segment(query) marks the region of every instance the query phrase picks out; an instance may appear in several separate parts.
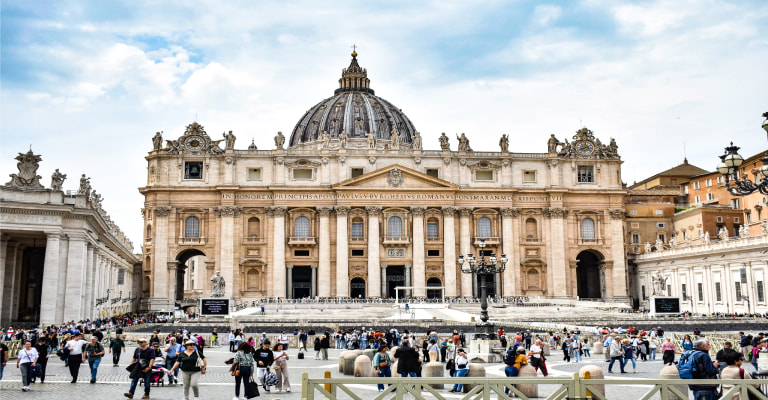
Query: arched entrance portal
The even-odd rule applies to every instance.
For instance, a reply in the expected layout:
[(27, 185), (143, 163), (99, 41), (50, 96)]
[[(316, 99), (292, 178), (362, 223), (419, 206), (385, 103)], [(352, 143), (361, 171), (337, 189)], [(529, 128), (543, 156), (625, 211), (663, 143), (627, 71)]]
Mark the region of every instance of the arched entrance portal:
[(364, 279), (360, 278), (353, 278), (350, 283), (350, 297), (354, 299), (360, 299), (366, 297), (365, 288), (366, 290), (366, 284)]
[(434, 277), (427, 280), (426, 284), (428, 288), (426, 294), (428, 299), (438, 299), (442, 298), (441, 294), (442, 294), (440, 289), (429, 289), (429, 287), (438, 287), (442, 286), (442, 281), (438, 278), (434, 278)]
[(577, 257), (578, 260), (576, 273), (577, 277), (577, 295), (582, 299), (598, 299), (602, 298), (602, 286), (600, 269), (601, 257), (592, 251), (582, 251)]
[[(181, 300), (185, 298), (185, 288), (187, 291), (198, 290), (201, 295), (207, 282), (205, 272), (205, 267), (198, 256), (206, 257), (203, 252), (197, 249), (186, 249), (178, 254), (176, 259), (178, 263), (176, 268), (175, 293), (174, 300)], [(193, 258), (198, 261), (189, 262)], [(186, 276), (188, 272), (191, 276)]]

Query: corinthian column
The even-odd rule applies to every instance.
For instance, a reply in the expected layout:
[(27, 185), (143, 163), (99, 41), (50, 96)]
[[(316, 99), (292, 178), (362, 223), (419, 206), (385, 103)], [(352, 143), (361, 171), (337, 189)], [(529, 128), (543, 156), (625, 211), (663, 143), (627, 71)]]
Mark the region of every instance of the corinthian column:
[(550, 218), (550, 249), (553, 273), (553, 284), (554, 296), (564, 298), (568, 296), (566, 282), (569, 277), (567, 273), (567, 265), (565, 245), (566, 241), (564, 218), (567, 216), (567, 210), (563, 208), (546, 208), (543, 213)]
[(518, 260), (515, 260), (513, 254), (514, 249), (513, 226), (513, 218), (520, 213), (519, 209), (511, 208), (502, 208), (502, 253), (506, 255), (509, 260), (503, 274), (503, 283), (502, 288), (504, 297), (516, 296), (518, 292), (518, 285), (516, 279), (516, 272), (518, 269)]
[(456, 255), (455, 232), (454, 216), (455, 212), (455, 208), (451, 207), (443, 207), (443, 226), (444, 230), (443, 234), (444, 274), (445, 297), (456, 297), (458, 292), (457, 288), (456, 273)]
[(59, 233), (47, 233), (47, 238), (44, 263), (41, 304), (40, 319), (40, 324), (43, 326), (62, 322), (61, 316), (56, 315), (58, 299), (55, 297), (58, 292), (59, 283), (58, 279), (59, 271), (60, 237)]
[(382, 208), (371, 206), (366, 208), (368, 215), (368, 264), (367, 268), (368, 278), (368, 297), (381, 297), (381, 287), (382, 281), (380, 277), (381, 272), (380, 268), (379, 245), (379, 215)]
[(412, 207), (411, 210), (413, 214), (413, 259), (412, 284), (415, 288), (413, 294), (414, 297), (426, 297), (426, 291), (424, 288), (426, 285), (426, 280), (424, 234), (424, 215), (425, 209), (421, 207)]
[(318, 296), (322, 298), (327, 298), (331, 296), (330, 242), (330, 230), (329, 217), (332, 209), (329, 207), (320, 207), (318, 210), (320, 216), (319, 229), (319, 254), (318, 277)]
[[(235, 251), (234, 224), (235, 219), (240, 213), (240, 208), (233, 205), (224, 205), (217, 208), (215, 213), (220, 219), (220, 225), (219, 248), (220, 246), (219, 268), (224, 279), (225, 283), (225, 296), (230, 298), (234, 295), (239, 298), (239, 293), (234, 293), (235, 279), (235, 262), (234, 255)], [(177, 276), (173, 275), (171, 279), (174, 289)]]
[[(471, 240), (470, 231), (470, 217), (472, 209), (470, 208), (460, 208), (460, 253), (465, 255), (470, 253)], [(473, 297), (473, 283), (472, 274), (462, 274), (461, 279), (461, 295), (465, 297)], [(477, 297), (480, 296), (479, 292)]]
[[(165, 301), (169, 301), (169, 296), (167, 292), (167, 283), (169, 279), (167, 267), (168, 257), (168, 240), (163, 239), (169, 237), (168, 230), (169, 221), (169, 216), (173, 208), (166, 206), (161, 206), (154, 209), (155, 225), (153, 247), (154, 254), (153, 258), (152, 279), (152, 297)], [(69, 249), (72, 250), (71, 244)], [(69, 310), (69, 303), (67, 307)]]
[(335, 206), (336, 220), (336, 231), (337, 235), (336, 246), (336, 296), (341, 297), (349, 297), (349, 292), (348, 249), (348, 229), (347, 216), (350, 208), (345, 206)]
[(273, 276), (273, 285), (272, 296), (282, 297), (286, 297), (286, 277), (285, 254), (285, 217), (286, 207), (274, 207), (270, 210), (273, 216), (273, 264), (272, 268)]

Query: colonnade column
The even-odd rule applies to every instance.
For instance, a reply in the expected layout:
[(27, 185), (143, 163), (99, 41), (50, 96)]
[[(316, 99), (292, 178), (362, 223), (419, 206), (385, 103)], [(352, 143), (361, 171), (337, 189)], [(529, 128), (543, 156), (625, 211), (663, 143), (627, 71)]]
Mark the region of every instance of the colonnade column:
[(455, 232), (454, 215), (455, 211), (455, 207), (443, 207), (443, 233), (444, 275), (445, 297), (457, 297), (456, 266), (456, 255)]
[(330, 261), (331, 257), (330, 252), (330, 225), (329, 218), (332, 209), (329, 207), (319, 207), (318, 211), (320, 215), (319, 228), (319, 247), (318, 286), (318, 297), (325, 298), (331, 297), (331, 272)]
[(414, 297), (426, 297), (426, 280), (424, 230), (424, 217), (425, 209), (422, 207), (412, 207), (411, 210), (413, 214), (413, 267), (412, 284), (408, 278), (408, 271), (406, 271), (406, 285), (415, 287), (413, 294)]
[[(168, 221), (172, 208), (165, 206), (162, 207), (156, 207), (154, 211), (155, 227), (153, 249), (153, 260), (154, 266), (152, 269), (152, 298), (165, 300), (170, 302), (167, 291), (167, 283), (169, 279), (167, 268), (168, 254), (168, 241), (160, 238), (168, 238)], [(152, 304), (154, 308), (160, 304)]]
[(0, 308), (0, 319), (6, 323), (10, 323), (14, 317), (13, 301), (14, 297), (14, 286), (17, 272), (16, 270), (17, 260), (20, 256), (20, 244), (17, 242), (8, 242), (6, 250), (6, 257), (4, 265), (2, 265), (5, 277), (2, 296), (3, 298), (3, 308)]
[(368, 279), (368, 297), (381, 297), (382, 293), (381, 286), (385, 279), (381, 279), (381, 273), (379, 251), (380, 240), (379, 237), (379, 214), (381, 211), (381, 207), (370, 206), (365, 208), (368, 214), (368, 236), (367, 240), (368, 246), (368, 263), (367, 267)]
[(519, 209), (513, 208), (501, 208), (502, 218), (502, 254), (505, 254), (509, 260), (503, 273), (503, 285), (502, 289), (504, 297), (517, 296), (519, 292), (518, 283), (516, 280), (516, 272), (519, 268), (518, 262), (513, 255), (514, 249), (513, 224), (513, 218), (519, 214)]
[(58, 257), (60, 261), (58, 271), (58, 278), (57, 292), (55, 293), (57, 300), (55, 307), (56, 311), (56, 322), (60, 323), (65, 320), (65, 303), (67, 275), (67, 264), (69, 248), (69, 237), (66, 235), (62, 235), (59, 239), (59, 245), (60, 251)]
[(274, 207), (270, 210), (273, 215), (273, 283), (272, 295), (279, 297), (286, 297), (286, 277), (285, 254), (285, 217), (286, 207)]
[[(8, 244), (9, 243), (6, 237), (2, 236), (0, 239), (0, 289), (4, 290), (6, 271), (6, 264)], [(5, 326), (5, 322), (2, 315), (4, 308), (5, 310), (4, 294), (0, 294), (0, 325)]]
[(65, 308), (63, 317), (63, 321), (78, 320), (82, 319), (82, 313), (83, 281), (87, 259), (87, 243), (84, 237), (74, 237), (70, 236), (67, 263), (67, 275), (65, 297)]
[[(471, 240), (470, 231), (470, 222), (471, 208), (459, 208), (460, 216), (460, 254), (465, 256), (470, 253)], [(461, 296), (466, 297), (473, 297), (473, 274), (465, 274), (461, 273)], [(479, 297), (481, 293), (477, 292), (477, 297)]]
[(348, 246), (348, 227), (347, 216), (350, 208), (346, 206), (335, 206), (336, 220), (336, 232), (337, 236), (336, 245), (336, 296), (341, 297), (350, 297), (349, 286), (349, 278), (348, 257), (349, 253)]
[(290, 265), (286, 266), (286, 274), (287, 286), (286, 284), (287, 290), (287, 298), (293, 298), (293, 282), (292, 278), (293, 270), (293, 265)]
[[(220, 219), (220, 232), (219, 241), (220, 255), (218, 258), (220, 271), (225, 283), (225, 297), (232, 298), (235, 294), (239, 298), (239, 293), (234, 293), (235, 282), (234, 263), (235, 265), (234, 254), (235, 247), (234, 240), (234, 220), (240, 213), (240, 208), (233, 205), (224, 205), (216, 208), (216, 214)], [(177, 275), (173, 275), (174, 289)]]
[(47, 237), (44, 264), (43, 275), (40, 318), (40, 324), (43, 326), (64, 322), (56, 315), (58, 299), (55, 297), (58, 292), (59, 280), (59, 269), (60, 237), (60, 233), (47, 233)]
[(565, 239), (564, 220), (567, 214), (567, 210), (563, 208), (553, 208), (545, 209), (545, 214), (550, 217), (550, 229), (551, 234), (550, 238), (551, 248), (551, 263), (553, 271), (553, 296), (563, 298), (568, 297), (566, 282), (569, 277), (567, 266), (565, 247), (566, 237)]

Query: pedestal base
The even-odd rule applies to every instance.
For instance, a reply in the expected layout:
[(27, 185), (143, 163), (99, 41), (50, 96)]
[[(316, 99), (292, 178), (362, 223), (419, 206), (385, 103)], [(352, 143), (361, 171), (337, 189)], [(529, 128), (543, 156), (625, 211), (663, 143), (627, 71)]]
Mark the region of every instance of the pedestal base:
[(469, 348), (467, 349), (467, 357), (471, 363), (476, 363), (480, 362), (489, 363), (497, 363), (503, 361), (504, 351), (501, 347), (499, 340), (495, 339), (473, 338), (470, 342)]

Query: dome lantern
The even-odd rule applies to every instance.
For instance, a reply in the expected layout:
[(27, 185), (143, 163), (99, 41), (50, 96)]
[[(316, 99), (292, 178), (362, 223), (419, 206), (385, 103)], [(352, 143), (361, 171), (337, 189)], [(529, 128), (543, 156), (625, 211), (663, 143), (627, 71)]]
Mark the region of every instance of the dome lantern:
[(342, 76), (339, 80), (339, 87), (335, 92), (336, 94), (347, 91), (362, 91), (374, 94), (374, 91), (370, 87), (370, 81), (367, 77), (367, 70), (360, 67), (356, 59), (357, 55), (356, 50), (351, 53), (352, 59), (348, 68), (342, 70)]

